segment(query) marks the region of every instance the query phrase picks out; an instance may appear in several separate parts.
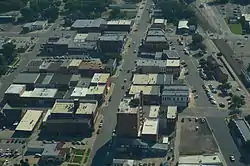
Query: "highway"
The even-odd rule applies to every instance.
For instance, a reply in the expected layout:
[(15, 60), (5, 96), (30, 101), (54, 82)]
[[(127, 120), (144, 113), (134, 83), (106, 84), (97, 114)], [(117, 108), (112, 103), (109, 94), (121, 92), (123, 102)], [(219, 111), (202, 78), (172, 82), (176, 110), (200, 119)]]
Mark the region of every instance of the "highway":
[[(131, 42), (130, 47), (127, 47), (127, 50), (123, 58), (123, 63), (121, 72), (117, 78), (112, 79), (112, 82), (116, 84), (115, 85), (112, 96), (112, 100), (104, 110), (103, 112), (104, 120), (103, 126), (101, 131), (95, 142), (94, 146), (92, 150), (91, 158), (89, 162), (93, 159), (92, 165), (95, 166), (100, 166), (100, 163), (105, 163), (105, 154), (101, 153), (101, 149), (104, 148), (105, 143), (106, 143), (110, 140), (112, 136), (112, 132), (115, 128), (116, 124), (116, 114), (120, 101), (124, 95), (126, 90), (128, 89), (130, 84), (130, 80), (132, 76), (131, 72), (128, 73), (127, 70), (132, 70), (135, 66), (135, 61), (137, 58), (137, 54), (133, 53), (136, 49), (138, 52), (138, 48), (142, 38), (145, 36), (148, 26), (149, 18), (149, 14), (148, 10), (142, 10), (144, 11), (139, 11), (137, 16), (138, 22), (138, 24), (136, 20), (135, 24), (137, 24), (137, 31), (131, 32), (131, 33), (128, 38)], [(145, 8), (149, 8), (149, 6), (153, 3), (150, 1), (146, 1)], [(128, 79), (126, 83), (124, 83), (124, 79)], [(124, 84), (125, 88), (123, 89), (121, 88)], [(108, 151), (104, 150), (103, 150), (104, 153)]]

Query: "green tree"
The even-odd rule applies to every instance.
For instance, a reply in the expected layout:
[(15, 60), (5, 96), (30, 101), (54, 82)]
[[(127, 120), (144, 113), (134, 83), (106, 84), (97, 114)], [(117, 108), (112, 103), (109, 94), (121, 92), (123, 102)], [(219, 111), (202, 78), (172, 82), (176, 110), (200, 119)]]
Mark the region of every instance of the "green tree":
[(183, 19), (187, 19), (191, 18), (195, 16), (193, 11), (189, 9), (187, 5), (186, 5), (180, 1), (170, 0), (160, 0), (157, 5), (157, 7), (161, 9), (165, 18), (171, 22), (176, 23), (178, 20)]
[(7, 42), (9, 43), (5, 43), (3, 46), (3, 55), (9, 64), (12, 60), (13, 60), (15, 56), (16, 46), (16, 45), (11, 42)]
[(238, 109), (244, 105), (245, 105), (245, 103), (244, 99), (236, 95), (233, 95), (232, 98), (232, 103), (231, 108), (237, 108)]
[(232, 86), (229, 82), (225, 81), (223, 82), (221, 82), (223, 83), (219, 85), (218, 88), (219, 89), (227, 89), (227, 90), (231, 88)]
[(192, 37), (192, 43), (195, 44), (202, 43), (203, 39), (203, 37), (199, 34), (193, 34)]
[(20, 11), (23, 17), (26, 21), (32, 21), (37, 17), (37, 13), (32, 9), (28, 7), (24, 7), (26, 8), (21, 9), (21, 11)]
[(250, 64), (249, 62), (247, 69), (248, 72), (250, 72)]

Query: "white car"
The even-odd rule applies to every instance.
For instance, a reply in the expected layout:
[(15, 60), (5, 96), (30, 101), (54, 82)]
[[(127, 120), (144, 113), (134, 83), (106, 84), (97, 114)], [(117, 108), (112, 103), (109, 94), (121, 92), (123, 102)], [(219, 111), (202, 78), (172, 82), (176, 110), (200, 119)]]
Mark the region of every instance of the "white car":
[(232, 155), (229, 157), (230, 161), (234, 162), (235, 161), (235, 157)]
[(133, 53), (136, 53), (137, 51), (138, 50), (134, 50)]

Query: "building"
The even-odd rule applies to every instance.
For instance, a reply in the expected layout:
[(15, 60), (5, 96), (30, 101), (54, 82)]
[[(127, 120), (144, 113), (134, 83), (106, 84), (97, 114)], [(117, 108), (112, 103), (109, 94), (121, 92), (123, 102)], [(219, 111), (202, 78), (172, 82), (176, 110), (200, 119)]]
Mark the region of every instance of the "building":
[(138, 137), (138, 133), (140, 124), (139, 112), (139, 108), (137, 107), (132, 107), (130, 104), (132, 100), (131, 98), (124, 98), (120, 103), (117, 114), (117, 118), (116, 133), (118, 137), (130, 137), (134, 138)]
[(164, 59), (167, 58), (165, 59), (174, 60), (179, 60), (180, 59), (180, 55), (176, 52), (178, 51), (172, 50), (163, 50), (163, 55)]
[(133, 75), (132, 84), (135, 85), (156, 85), (161, 86), (173, 84), (173, 75), (169, 74), (135, 74)]
[(250, 87), (250, 76), (248, 71), (244, 69), (242, 69), (241, 72), (241, 77), (243, 82), (247, 89), (248, 88)]
[(112, 21), (108, 21), (107, 24), (107, 30), (110, 31), (125, 31), (129, 32), (133, 24), (133, 21), (131, 20), (110, 20)]
[[(146, 112), (144, 113), (148, 112), (148, 116), (145, 118), (150, 119), (155, 119), (159, 118), (160, 110), (160, 106), (158, 105), (150, 105), (149, 107), (144, 107), (143, 105), (143, 112)], [(148, 108), (149, 110), (150, 111), (144, 110)]]
[(105, 67), (105, 70), (111, 74), (111, 75), (115, 74), (115, 73), (117, 66), (117, 60), (115, 59), (109, 59)]
[(167, 25), (167, 20), (163, 19), (160, 19), (157, 18), (153, 19), (153, 21), (151, 27), (152, 28), (159, 28), (165, 30), (165, 29)]
[(143, 51), (150, 52), (161, 52), (165, 49), (168, 49), (169, 47), (167, 39), (165, 35), (165, 32), (160, 29), (150, 29), (147, 33), (145, 40), (144, 40), (141, 48)]
[(36, 83), (40, 75), (39, 73), (20, 73), (20, 75), (19, 73), (15, 79), (14, 79), (13, 83), (15, 84), (19, 84), (26, 85), (26, 89), (29, 90), (34, 89)]
[(86, 98), (86, 96), (88, 93), (88, 88), (84, 87), (75, 87), (70, 96), (70, 98), (77, 98), (82, 99)]
[(216, 155), (196, 155), (184, 156), (180, 156), (179, 159), (178, 166), (193, 166), (206, 165), (221, 166), (223, 165), (221, 160), (219, 156), (220, 155), (214, 154)]
[(1, 15), (0, 18), (0, 22), (1, 24), (6, 23), (15, 22), (16, 18), (15, 16), (9, 15)]
[(44, 166), (60, 165), (61, 163), (65, 161), (66, 157), (66, 153), (65, 150), (62, 149), (62, 143), (57, 143), (59, 144), (53, 143), (51, 144), (45, 144), (42, 146), (42, 150), (41, 157), (39, 163), (39, 165)]
[(90, 20), (77, 20), (71, 25), (71, 29), (74, 30), (76, 30), (81, 33), (96, 32), (102, 32), (105, 28), (106, 30), (106, 21), (102, 19), (98, 18), (100, 19)]
[(93, 131), (93, 127), (94, 123), (95, 122), (97, 105), (98, 105), (97, 101), (91, 100), (77, 100), (79, 99), (71, 100), (66, 100), (60, 99), (62, 100), (56, 100), (56, 101), (50, 112), (49, 111), (47, 116), (45, 116), (43, 129), (45, 133), (60, 134), (84, 134), (88, 135), (89, 134)]
[(234, 138), (235, 139), (238, 146), (240, 147), (249, 148), (250, 142), (250, 127), (247, 121), (243, 119), (232, 119), (229, 123), (229, 127), (233, 134)]
[(121, 159), (113, 159), (113, 161), (111, 165), (112, 166), (137, 166), (138, 164), (139, 163), (135, 160)]
[(159, 104), (160, 102), (160, 94), (161, 96), (160, 86), (141, 85), (131, 85), (130, 89), (128, 94), (131, 96), (134, 96), (139, 94), (143, 96), (142, 97), (144, 105)]
[(207, 57), (207, 61), (209, 66), (213, 72), (213, 75), (217, 81), (222, 82), (227, 82), (228, 78), (227, 70), (224, 67), (223, 63), (219, 60), (215, 58), (211, 55)]
[(176, 33), (179, 34), (189, 33), (190, 31), (188, 24), (188, 21), (186, 20), (180, 20), (178, 24), (177, 31)]
[(142, 132), (141, 131), (141, 136), (143, 140), (151, 142), (151, 141), (153, 142), (157, 142), (158, 138), (158, 134), (159, 120), (157, 119), (146, 119), (143, 125)]
[(166, 127), (168, 131), (173, 131), (175, 129), (175, 125), (178, 118), (177, 106), (168, 106), (166, 116), (167, 114), (166, 119), (167, 117), (167, 122), (165, 126)]
[(7, 90), (5, 91), (4, 100), (4, 101), (8, 103), (12, 103), (14, 104), (20, 97), (25, 91), (26, 89), (26, 85), (18, 84), (11, 84)]
[(92, 60), (86, 61), (88, 60), (82, 61), (82, 62), (79, 67), (78, 70), (79, 70), (79, 74), (83, 75), (84, 76), (91, 76), (91, 77), (96, 73), (101, 73), (105, 71), (105, 66), (101, 61), (100, 59), (94, 59), (96, 60)]
[(66, 36), (53, 36), (49, 38), (46, 42), (42, 44), (42, 53), (48, 55), (60, 56), (69, 55), (96, 55), (97, 49), (96, 41), (86, 41), (85, 38), (87, 38), (86, 35), (82, 34), (75, 34), (75, 32), (72, 32), (70, 30)]
[(117, 34), (105, 34), (101, 36), (97, 42), (97, 47), (99, 52), (116, 53), (120, 53), (123, 47), (123, 45), (125, 41), (125, 37), (126, 37), (125, 35)]
[(175, 76), (173, 77), (178, 77), (180, 73), (180, 60), (152, 60), (144, 59), (140, 59), (136, 61), (136, 70), (140, 73), (144, 74), (147, 73), (153, 73), (172, 74)]
[(95, 73), (93, 77), (92, 76), (91, 85), (105, 85), (109, 82), (110, 78), (110, 74), (108, 73)]
[(32, 22), (24, 24), (22, 28), (23, 28), (23, 32), (29, 32), (33, 31), (42, 30), (46, 27), (48, 26), (48, 21), (34, 21), (36, 22)]
[(5, 126), (9, 126), (9, 125), (13, 126), (13, 124), (18, 123), (16, 122), (20, 121), (22, 114), (22, 108), (18, 107), (13, 107), (9, 104), (7, 102), (1, 110), (0, 113), (0, 117), (2, 117), (2, 119), (0, 118), (1, 120), (0, 125)]
[(31, 133), (37, 125), (43, 113), (43, 111), (39, 110), (27, 110), (25, 114), (22, 118), (15, 130), (15, 132), (30, 134), (31, 134)]
[(94, 85), (96, 86), (91, 86), (89, 87), (86, 95), (86, 99), (93, 100), (97, 100), (100, 105), (104, 100), (107, 93), (107, 89), (106, 85)]
[[(42, 166), (50, 166), (59, 165), (66, 159), (66, 149), (63, 149), (63, 143), (54, 143), (38, 144), (37, 142), (35, 143), (29, 143), (27, 149), (26, 153), (35, 155), (36, 154), (40, 154), (41, 156), (40, 158), (39, 156), (39, 160), (37, 163)], [(69, 151), (69, 153), (71, 153), (71, 149), (70, 147), (67, 151)]]
[(174, 85), (172, 86), (165, 86), (162, 92), (162, 97), (161, 104), (167, 106), (177, 106), (179, 108), (184, 108), (188, 106), (189, 100), (189, 88), (185, 85)]

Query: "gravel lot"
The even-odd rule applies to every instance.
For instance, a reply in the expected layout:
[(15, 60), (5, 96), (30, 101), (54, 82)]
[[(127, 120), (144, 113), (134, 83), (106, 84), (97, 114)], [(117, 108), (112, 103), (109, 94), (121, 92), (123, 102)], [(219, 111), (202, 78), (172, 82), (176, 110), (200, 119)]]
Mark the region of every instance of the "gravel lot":
[(201, 118), (197, 121), (196, 122), (194, 118), (185, 118), (181, 125), (181, 132), (180, 155), (184, 155), (197, 154), (195, 155), (207, 153), (206, 154), (217, 152), (218, 152), (218, 148), (211, 132), (206, 121), (206, 120), (202, 122)]

